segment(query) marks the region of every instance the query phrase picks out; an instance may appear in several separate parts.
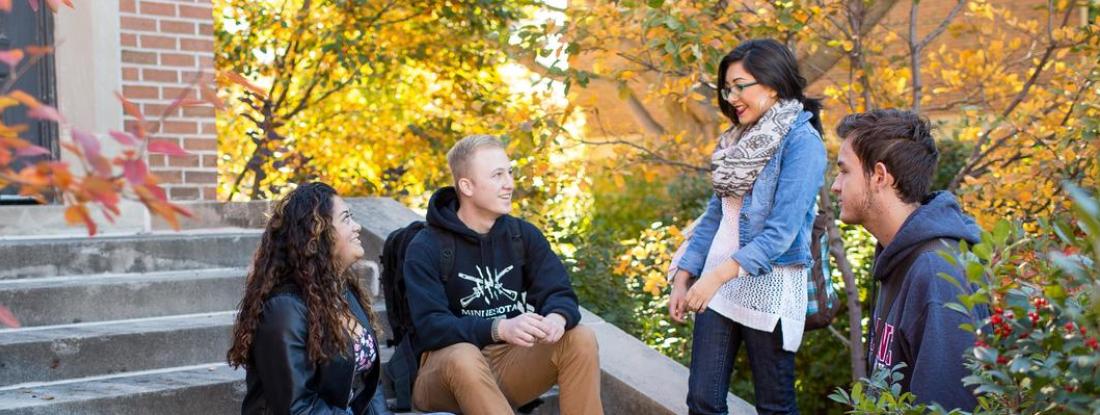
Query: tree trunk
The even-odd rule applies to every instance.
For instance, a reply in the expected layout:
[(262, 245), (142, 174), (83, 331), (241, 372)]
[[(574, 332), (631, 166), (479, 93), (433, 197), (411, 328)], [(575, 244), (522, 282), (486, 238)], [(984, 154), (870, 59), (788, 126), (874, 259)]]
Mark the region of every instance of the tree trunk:
[[(850, 263), (847, 258), (842, 237), (839, 228), (834, 220), (828, 223), (829, 251), (835, 261), (844, 281), (849, 319), (850, 363), (853, 382), (867, 376), (866, 360), (864, 354), (865, 349), (862, 339), (862, 309), (859, 294), (859, 289)], [(823, 214), (833, 218), (837, 217), (833, 209), (827, 185), (822, 187), (819, 197)]]

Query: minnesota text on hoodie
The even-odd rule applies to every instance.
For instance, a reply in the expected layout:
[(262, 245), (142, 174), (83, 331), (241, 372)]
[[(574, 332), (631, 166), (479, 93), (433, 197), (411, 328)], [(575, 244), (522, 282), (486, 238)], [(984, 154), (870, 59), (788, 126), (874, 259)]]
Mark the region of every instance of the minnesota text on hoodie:
[(904, 376), (902, 383), (903, 391), (911, 391), (919, 402), (936, 402), (947, 408), (973, 409), (977, 403), (975, 396), (962, 383), (962, 378), (970, 374), (963, 364), (965, 351), (975, 342), (974, 334), (959, 328), (962, 323), (976, 323), (988, 316), (988, 310), (983, 307), (975, 310), (974, 315), (968, 315), (946, 308), (945, 304), (958, 301), (958, 296), (964, 292), (940, 275), (947, 274), (960, 283), (967, 295), (977, 288), (968, 283), (963, 272), (950, 264), (935, 250), (919, 253), (908, 270), (900, 269), (909, 257), (929, 241), (945, 239), (975, 244), (980, 241), (980, 229), (972, 218), (962, 212), (954, 196), (947, 192), (936, 192), (926, 199), (901, 226), (894, 239), (888, 246), (876, 248), (873, 276), (881, 285), (881, 292), (894, 291), (898, 293), (889, 310), (879, 310), (877, 304), (873, 314), (874, 325), (868, 355), (873, 370), (905, 363), (906, 367), (899, 370)]
[[(426, 222), (436, 230), (420, 232), (407, 247), (404, 271), (409, 306), (414, 327), (413, 344), (417, 352), (436, 350), (461, 342), (471, 343), (481, 348), (493, 343), (491, 332), (492, 320), (517, 316), (528, 311), (544, 315), (559, 313), (565, 318), (567, 330), (576, 326), (580, 319), (578, 303), (564, 266), (543, 235), (530, 223), (508, 215), (498, 218), (487, 235), (481, 235), (467, 227), (458, 217), (458, 195), (453, 187), (447, 187), (435, 192), (430, 201)], [(443, 282), (440, 255), (442, 244), (438, 239), (438, 232), (448, 232), (455, 237), (453, 274)], [(516, 221), (523, 241), (524, 258), (514, 258), (509, 221)]]

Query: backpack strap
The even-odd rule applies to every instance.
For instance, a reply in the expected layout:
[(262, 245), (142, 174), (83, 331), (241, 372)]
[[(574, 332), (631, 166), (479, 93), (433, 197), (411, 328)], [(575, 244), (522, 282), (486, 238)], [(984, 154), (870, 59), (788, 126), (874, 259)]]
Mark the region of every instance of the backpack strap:
[(891, 285), (888, 291), (882, 292), (882, 283), (876, 281), (871, 303), (875, 307), (872, 311), (872, 318), (868, 340), (871, 352), (867, 357), (869, 363), (873, 368), (876, 351), (875, 336), (881, 312), (881, 318), (885, 319), (893, 305), (913, 264), (922, 254), (947, 249), (957, 251), (958, 241), (950, 238), (937, 238), (926, 241), (904, 258), (900, 265), (894, 268), (889, 278), (897, 283)]
[(454, 234), (431, 224), (427, 224), (427, 228), (434, 233), (441, 249), (440, 256), (442, 272), (441, 279), (444, 284), (447, 283), (454, 269), (454, 264), (456, 248), (456, 239)]
[(525, 252), (524, 243), (520, 227), (520, 219), (512, 217), (508, 221), (508, 226), (513, 257), (517, 262), (516, 266), (521, 269), (525, 263)]

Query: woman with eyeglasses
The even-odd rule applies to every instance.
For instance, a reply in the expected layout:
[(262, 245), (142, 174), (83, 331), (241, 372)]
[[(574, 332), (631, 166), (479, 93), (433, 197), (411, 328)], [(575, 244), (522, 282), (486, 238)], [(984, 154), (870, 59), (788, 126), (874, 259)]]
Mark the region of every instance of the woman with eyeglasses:
[(821, 138), (820, 101), (805, 97), (806, 79), (800, 75), (794, 54), (782, 44), (772, 39), (753, 39), (739, 45), (722, 59), (718, 70), (719, 108), (733, 125), (721, 134), (712, 157), (712, 181), (714, 194), (691, 235), (674, 258), (672, 273), (674, 280), (668, 309), (673, 320), (682, 322), (687, 311), (696, 312), (687, 404), (691, 414), (727, 414), (726, 396), (736, 355), (743, 344), (746, 348), (754, 384), (756, 408), (760, 414), (798, 414), (794, 389), (794, 358), (801, 341), (807, 310), (807, 279), (811, 264), (810, 235), (816, 212), (816, 199), (826, 171), (826, 152)]

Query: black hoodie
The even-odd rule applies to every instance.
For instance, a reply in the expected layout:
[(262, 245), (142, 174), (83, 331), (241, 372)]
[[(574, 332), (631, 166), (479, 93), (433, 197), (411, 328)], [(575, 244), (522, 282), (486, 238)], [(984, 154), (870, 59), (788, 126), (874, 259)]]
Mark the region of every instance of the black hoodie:
[[(932, 195), (906, 219), (889, 245), (877, 247), (872, 276), (881, 284), (881, 292), (889, 292), (893, 285), (902, 284), (890, 310), (873, 310), (874, 337), (869, 344), (869, 358), (873, 363), (872, 370), (904, 362), (902, 389), (913, 393), (919, 402), (940, 404), (946, 408), (973, 409), (978, 403), (971, 391), (963, 386), (962, 378), (970, 374), (963, 364), (965, 351), (975, 342), (974, 334), (959, 328), (962, 323), (976, 324), (989, 315), (987, 309), (981, 307), (971, 316), (946, 308), (945, 304), (958, 301), (961, 289), (942, 277), (941, 273), (953, 276), (970, 295), (976, 288), (968, 283), (961, 269), (950, 264), (935, 250), (922, 253), (912, 263), (908, 271), (897, 270), (913, 252), (926, 242), (940, 238), (967, 242), (972, 245), (980, 241), (980, 229), (972, 218), (962, 212), (954, 196), (947, 192), (939, 192)], [(891, 278), (894, 274), (906, 276), (902, 282)]]
[[(498, 218), (486, 236), (479, 234), (465, 225), (457, 215), (459, 203), (457, 192), (452, 186), (437, 191), (430, 199), (426, 222), (440, 231), (453, 234), (455, 241), (453, 270), (445, 285), (441, 277), (442, 267), (440, 256), (443, 245), (435, 233), (426, 229), (418, 233), (407, 248), (403, 272), (414, 331), (413, 343), (418, 352), (435, 350), (462, 342), (472, 343), (480, 348), (493, 343), (491, 333), (492, 319), (513, 318), (529, 310), (544, 316), (556, 312), (565, 317), (567, 331), (580, 321), (578, 302), (564, 266), (540, 231), (526, 221), (507, 215)], [(523, 262), (514, 257), (508, 221), (518, 221), (524, 249)]]

